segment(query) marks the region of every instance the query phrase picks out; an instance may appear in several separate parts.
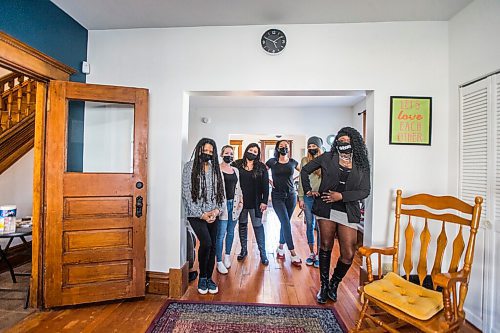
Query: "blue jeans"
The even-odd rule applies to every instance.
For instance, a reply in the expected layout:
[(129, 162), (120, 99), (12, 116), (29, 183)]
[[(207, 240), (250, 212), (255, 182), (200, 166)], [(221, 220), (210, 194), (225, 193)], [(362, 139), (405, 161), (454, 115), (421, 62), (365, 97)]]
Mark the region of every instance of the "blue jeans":
[(304, 203), (304, 212), (306, 223), (306, 232), (307, 240), (309, 245), (314, 245), (314, 232), (316, 223), (315, 218), (315, 217), (312, 213), (312, 208), (314, 201), (314, 197), (304, 195), (303, 199)]
[(275, 211), (280, 221), (281, 226), (280, 231), (280, 238), (279, 243), (284, 244), (286, 243), (289, 250), (294, 250), (294, 245), (292, 236), (291, 225), (291, 220), (296, 204), (296, 192), (286, 193), (280, 193), (272, 192), (271, 196), (272, 198), (272, 204)]
[(224, 238), (225, 236), (225, 253), (230, 254), (232, 247), (234, 236), (234, 231), (237, 221), (233, 221), (232, 217), (233, 213), (234, 201), (232, 200), (227, 200), (227, 204), (228, 220), (219, 220), (217, 231), (216, 246), (216, 253), (217, 261), (222, 261), (222, 253)]

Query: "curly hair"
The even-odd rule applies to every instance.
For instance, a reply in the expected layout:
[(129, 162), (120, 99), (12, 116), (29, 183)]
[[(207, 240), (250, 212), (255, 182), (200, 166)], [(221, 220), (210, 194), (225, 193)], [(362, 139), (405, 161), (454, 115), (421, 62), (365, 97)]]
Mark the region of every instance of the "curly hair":
[(287, 142), (288, 144), (288, 140), (287, 140), (281, 139), (283, 140), (278, 140), (276, 143), (274, 151), (274, 157), (275, 159), (279, 159), (280, 154), (278, 148), (279, 150), (279, 146), (281, 142)]
[(344, 136), (348, 136), (353, 150), (353, 160), (357, 167), (365, 171), (370, 171), (370, 164), (368, 158), (368, 153), (367, 148), (361, 135), (357, 130), (351, 127), (344, 127), (338, 132), (333, 143), (332, 142), (331, 151), (334, 155), (338, 154), (337, 147), (337, 141), (340, 137)]
[(207, 193), (207, 187), (204, 167), (204, 163), (200, 160), (200, 156), (203, 152), (203, 148), (205, 144), (210, 144), (213, 148), (213, 152), (211, 160), (212, 164), (212, 182), (211, 186), (215, 191), (217, 204), (221, 205), (224, 200), (224, 192), (223, 183), (218, 160), (216, 144), (214, 140), (207, 138), (202, 138), (197, 144), (193, 152), (193, 167), (191, 175), (191, 182), (192, 186), (191, 191), (191, 197), (193, 202), (197, 202), (201, 198), (204, 202), (208, 202)]
[(242, 159), (238, 160), (234, 162), (234, 166), (238, 168), (246, 168), (247, 166), (248, 160), (246, 156), (246, 154), (250, 148), (257, 148), (258, 153), (256, 158), (254, 161), (254, 166), (252, 170), (252, 174), (253, 178), (256, 178), (260, 176), (264, 171), (267, 172), (267, 170), (265, 166), (261, 161), (261, 153), (260, 146), (256, 143), (249, 143), (245, 149)]

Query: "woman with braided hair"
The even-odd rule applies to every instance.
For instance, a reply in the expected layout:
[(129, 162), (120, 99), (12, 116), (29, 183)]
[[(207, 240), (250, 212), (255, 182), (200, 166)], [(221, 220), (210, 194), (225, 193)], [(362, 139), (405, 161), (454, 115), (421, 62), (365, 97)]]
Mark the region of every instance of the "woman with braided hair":
[[(349, 127), (344, 127), (338, 133), (332, 145), (331, 151), (323, 154), (306, 164), (301, 171), (301, 179), (304, 191), (308, 195), (315, 197), (312, 210), (318, 220), (320, 232), (320, 242), (319, 259), (321, 287), (317, 295), (317, 302), (323, 304), (330, 298), (334, 303), (337, 299), (337, 291), (339, 284), (351, 266), (356, 251), (357, 231), (361, 216), (359, 201), (370, 195), (370, 168), (366, 146), (360, 134), (356, 129)], [(330, 262), (335, 236), (339, 239), (340, 255), (331, 279), (329, 279)], [(318, 192), (313, 192), (308, 175), (321, 168), (322, 177)]]
[(214, 140), (207, 138), (203, 138), (197, 143), (191, 160), (185, 164), (183, 171), (182, 182), (182, 196), (187, 218), (199, 241), (198, 257), (200, 274), (199, 273), (198, 292), (202, 294), (210, 293), (215, 295), (218, 291), (218, 287), (212, 279), (212, 275), (215, 264), (216, 244), (218, 218), (223, 208), (224, 198), (224, 189), (222, 177), (216, 152), (217, 150)]

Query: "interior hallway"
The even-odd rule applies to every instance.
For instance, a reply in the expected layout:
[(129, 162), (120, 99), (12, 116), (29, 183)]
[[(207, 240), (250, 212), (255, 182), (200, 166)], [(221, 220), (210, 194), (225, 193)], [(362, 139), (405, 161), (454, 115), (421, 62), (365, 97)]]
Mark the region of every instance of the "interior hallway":
[[(237, 302), (303, 305), (317, 305), (315, 297), (319, 283), (319, 269), (307, 266), (303, 263), (302, 268), (293, 267), (290, 262), (290, 257), (287, 251), (285, 261), (274, 259), (279, 237), (279, 222), (271, 207), (265, 215), (266, 239), (266, 246), (270, 263), (267, 267), (260, 264), (257, 246), (252, 231), (249, 235), (249, 255), (242, 264), (235, 259), (239, 251), (239, 238), (235, 237), (233, 248), (233, 262), (228, 274), (223, 276), (214, 271), (214, 279), (219, 285), (219, 293), (215, 295), (200, 295), (197, 291), (197, 280), (191, 283), (182, 300), (204, 300), (220, 302)], [(80, 306), (67, 309), (36, 312), (6, 332), (10, 333), (27, 332), (73, 332), (77, 333), (100, 332), (114, 332), (141, 333), (145, 331), (163, 304), (168, 297), (148, 294), (144, 300), (115, 302), (106, 304), (90, 306)], [(334, 306), (348, 328), (353, 327), (358, 317), (360, 309), (357, 290), (359, 278), (360, 260), (357, 256), (346, 277), (339, 287), (339, 301), (335, 303), (328, 302), (326, 306)], [(305, 225), (302, 219), (297, 217), (297, 209), (293, 221), (293, 232), (296, 249), (304, 262), (308, 252), (307, 241), (305, 235)], [(335, 265), (339, 247), (335, 244), (331, 266)], [(479, 332), (469, 324), (462, 332)]]

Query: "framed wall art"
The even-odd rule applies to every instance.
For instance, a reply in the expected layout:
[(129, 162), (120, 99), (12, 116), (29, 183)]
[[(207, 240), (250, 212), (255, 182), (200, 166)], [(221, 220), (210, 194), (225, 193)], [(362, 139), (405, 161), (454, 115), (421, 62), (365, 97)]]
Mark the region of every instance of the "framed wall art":
[(390, 125), (389, 144), (414, 145), (431, 145), (432, 111), (432, 97), (391, 96), (390, 101)]

